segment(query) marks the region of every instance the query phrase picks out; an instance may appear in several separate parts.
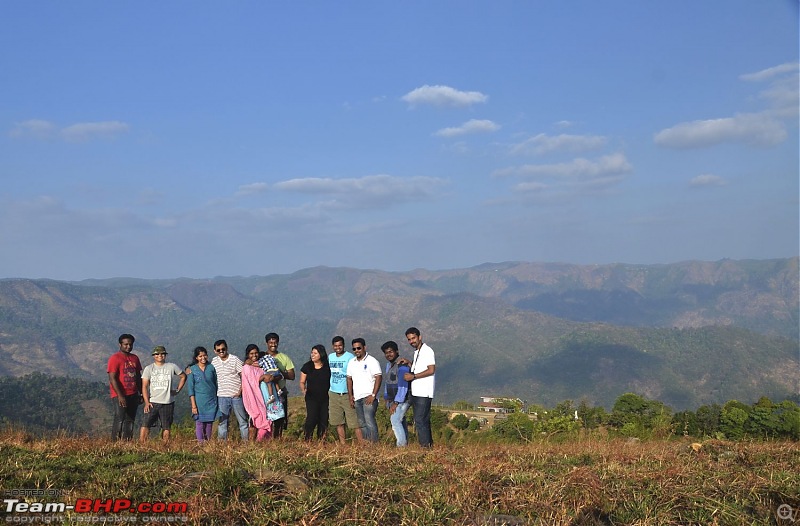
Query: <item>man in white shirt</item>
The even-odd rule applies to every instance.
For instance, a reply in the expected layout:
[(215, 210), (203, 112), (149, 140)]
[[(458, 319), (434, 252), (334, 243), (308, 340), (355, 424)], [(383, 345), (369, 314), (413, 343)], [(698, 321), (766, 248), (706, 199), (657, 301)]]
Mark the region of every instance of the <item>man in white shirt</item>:
[(410, 372), (405, 374), (404, 378), (411, 383), (411, 402), (413, 409), (415, 428), (420, 446), (428, 448), (433, 445), (430, 420), (431, 407), (435, 386), (435, 356), (431, 347), (421, 341), (421, 332), (415, 327), (410, 327), (405, 333), (409, 344), (415, 349)]
[(355, 401), (355, 408), (359, 425), (362, 429), (362, 435), (363, 441), (378, 442), (378, 430), (375, 416), (378, 405), (378, 399), (382, 378), (382, 372), (380, 364), (377, 359), (367, 354), (365, 340), (361, 338), (352, 339), (352, 349), (355, 357), (347, 363), (347, 384), (350, 395)]
[(249, 433), (249, 417), (246, 412), (242, 397), (242, 385), (241, 374), (243, 363), (239, 357), (229, 354), (226, 340), (218, 340), (213, 344), (216, 355), (211, 362), (217, 372), (218, 386), (218, 400), (220, 414), (218, 424), (218, 439), (227, 441), (228, 431), (228, 424), (231, 411), (234, 411), (239, 427), (242, 441), (247, 441)]

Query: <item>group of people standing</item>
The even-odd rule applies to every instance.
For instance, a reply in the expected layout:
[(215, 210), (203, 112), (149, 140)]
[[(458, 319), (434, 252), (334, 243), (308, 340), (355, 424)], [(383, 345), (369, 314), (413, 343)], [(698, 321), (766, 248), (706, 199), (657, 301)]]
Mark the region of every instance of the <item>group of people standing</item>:
[[(288, 404), (287, 380), (295, 381), (295, 367), (290, 357), (278, 351), (279, 337), (275, 332), (265, 335), (266, 352), (262, 352), (255, 344), (248, 344), (243, 360), (229, 353), (225, 339), (214, 342), (214, 358), (210, 361), (205, 347), (195, 347), (192, 362), (182, 371), (177, 365), (166, 362), (166, 348), (158, 345), (152, 352), (154, 363), (143, 370), (137, 356), (132, 352), (135, 339), (130, 333), (119, 336), (119, 351), (109, 358), (108, 369), (111, 397), (116, 401), (112, 434), (112, 439), (131, 439), (138, 406), (144, 404), (144, 417), (139, 439), (146, 440), (152, 427), (161, 426), (163, 440), (168, 440), (173, 417), (174, 397), (187, 385), (197, 440), (203, 442), (211, 438), (213, 421), (218, 421), (217, 438), (226, 441), (231, 411), (236, 416), (242, 441), (255, 434), (255, 439), (279, 438), (287, 428)], [(404, 333), (414, 351), (413, 360), (401, 358), (397, 342), (387, 341), (380, 347), (387, 362), (383, 369), (377, 359), (368, 354), (365, 339), (352, 339), (352, 353), (346, 350), (343, 336), (334, 336), (330, 355), (321, 343), (312, 347), (308, 361), (301, 367), (299, 383), (306, 403), (305, 440), (325, 438), (329, 425), (336, 428), (339, 442), (346, 443), (346, 428), (350, 428), (359, 442), (377, 442), (379, 437), (375, 415), (381, 398), (387, 408), (398, 448), (407, 445), (406, 411), (413, 406), (415, 428), (420, 446), (431, 447), (433, 443), (430, 425), (430, 414), (435, 385), (435, 359), (433, 350), (422, 341), (420, 331), (413, 326)]]

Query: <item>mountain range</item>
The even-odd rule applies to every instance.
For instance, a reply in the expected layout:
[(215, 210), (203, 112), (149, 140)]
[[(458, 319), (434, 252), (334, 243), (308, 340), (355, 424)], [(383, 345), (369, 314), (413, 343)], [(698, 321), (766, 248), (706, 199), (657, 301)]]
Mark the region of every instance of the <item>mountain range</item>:
[(366, 338), (369, 353), (383, 361), (380, 344), (394, 339), (407, 357), (411, 355), (403, 331), (416, 325), (437, 354), (437, 402), (473, 401), (480, 396), (511, 396), (547, 406), (568, 399), (609, 407), (619, 395), (631, 391), (681, 409), (736, 399), (749, 403), (764, 395), (778, 399), (797, 395), (800, 376), (798, 258), (783, 259), (704, 262), (696, 261), (656, 265), (580, 265), (521, 262), (488, 263), (467, 269), (394, 272), (348, 268), (315, 267), (284, 275), (154, 280), (120, 278), (74, 282), (24, 279), (0, 279), (0, 375), (19, 376), (34, 372), (104, 381), (107, 357), (116, 350), (119, 333), (133, 333), (143, 365), (152, 362), (148, 351), (155, 345), (166, 345), (170, 361), (185, 365), (197, 344), (210, 349), (215, 339), (226, 339), (232, 352), (241, 356), (248, 342), (263, 346), (265, 333), (273, 331), (281, 335), (281, 349), (292, 357), (298, 370), (316, 343), (328, 346), (333, 335)]

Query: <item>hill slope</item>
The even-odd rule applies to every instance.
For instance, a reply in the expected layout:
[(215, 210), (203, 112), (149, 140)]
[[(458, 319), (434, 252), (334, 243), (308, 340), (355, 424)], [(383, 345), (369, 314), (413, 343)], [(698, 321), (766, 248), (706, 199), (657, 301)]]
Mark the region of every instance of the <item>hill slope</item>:
[(525, 263), (488, 264), (470, 269), (392, 273), (371, 270), (312, 268), (289, 275), (205, 280), (93, 280), (76, 284), (46, 280), (0, 280), (0, 375), (19, 376), (35, 371), (104, 381), (106, 358), (116, 350), (117, 335), (129, 331), (137, 337), (136, 348), (145, 364), (150, 362), (148, 350), (157, 343), (167, 346), (171, 361), (184, 365), (196, 344), (210, 348), (215, 339), (226, 338), (233, 353), (242, 354), (246, 343), (262, 344), (266, 331), (281, 333), (281, 349), (292, 357), (298, 370), (315, 343), (328, 345), (333, 334), (366, 337), (370, 353), (382, 360), (379, 344), (393, 338), (408, 355), (403, 332), (410, 325), (418, 326), (437, 353), (437, 400), (475, 399), (481, 395), (512, 395), (546, 405), (570, 399), (608, 406), (622, 393), (633, 391), (681, 409), (735, 398), (748, 402), (765, 395), (776, 399), (797, 392), (800, 376), (798, 357), (798, 300), (797, 257), (789, 260), (700, 262), (647, 266), (617, 265), (595, 266)]

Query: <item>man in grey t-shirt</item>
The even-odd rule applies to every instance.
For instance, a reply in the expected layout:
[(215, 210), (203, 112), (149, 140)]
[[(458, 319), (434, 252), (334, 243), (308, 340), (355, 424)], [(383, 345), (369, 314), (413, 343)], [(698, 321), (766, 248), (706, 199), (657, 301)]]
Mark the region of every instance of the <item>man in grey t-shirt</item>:
[[(142, 392), (144, 400), (144, 417), (143, 424), (140, 430), (140, 441), (145, 441), (149, 438), (150, 429), (159, 423), (162, 430), (162, 439), (167, 442), (170, 437), (170, 429), (173, 421), (174, 405), (174, 396), (181, 391), (186, 381), (186, 374), (175, 363), (166, 363), (167, 352), (164, 346), (156, 346), (152, 353), (154, 363), (146, 366), (142, 374)], [(180, 379), (177, 388), (173, 391), (173, 381), (176, 376)]]

